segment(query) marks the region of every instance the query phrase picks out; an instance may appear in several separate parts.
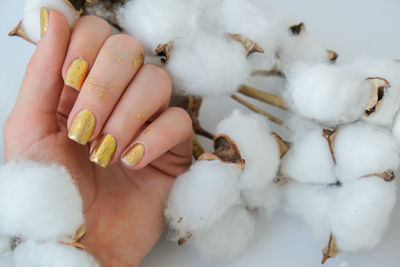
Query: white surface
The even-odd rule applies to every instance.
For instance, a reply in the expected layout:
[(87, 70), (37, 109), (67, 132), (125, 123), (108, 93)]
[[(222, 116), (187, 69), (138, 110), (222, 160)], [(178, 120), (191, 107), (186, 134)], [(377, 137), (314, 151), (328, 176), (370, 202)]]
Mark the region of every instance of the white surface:
[[(339, 53), (339, 58), (347, 58), (358, 55), (381, 56), (395, 58), (400, 58), (400, 18), (397, 14), (400, 10), (400, 1), (396, 0), (376, 1), (368, 0), (338, 1), (316, 0), (299, 1), (293, 0), (282, 0), (271, 3), (285, 15), (292, 14), (304, 21), (308, 30), (323, 41), (327, 47)], [(322, 246), (313, 239), (311, 231), (298, 221), (281, 213), (266, 221), (259, 221), (255, 238), (248, 250), (231, 262), (223, 263), (205, 261), (197, 256), (188, 246), (177, 247), (175, 244), (167, 242), (164, 237), (142, 263), (142, 267), (172, 266), (176, 267), (219, 266), (236, 266), (307, 267), (320, 266)], [(34, 47), (18, 38), (7, 38), (7, 32), (16, 25), (23, 13), (23, 0), (13, 0), (4, 5), (0, 12), (0, 40), (1, 48), (0, 81), (1, 87), (0, 108), (0, 123), (3, 123), (12, 106), (27, 63)], [(327, 262), (326, 266), (340, 266), (373, 267), (377, 266), (394, 267), (399, 266), (400, 258), (399, 247), (400, 239), (400, 206), (397, 202), (389, 228), (385, 235), (381, 244), (371, 251), (352, 253), (345, 253)], [(203, 105), (200, 118), (205, 128), (214, 130), (218, 121), (228, 114), (233, 107), (240, 107), (230, 99), (212, 99), (206, 101)], [(276, 83), (267, 82), (262, 87), (274, 91), (280, 90)], [(272, 113), (277, 111), (271, 108)], [(258, 79), (258, 84), (262, 79)]]

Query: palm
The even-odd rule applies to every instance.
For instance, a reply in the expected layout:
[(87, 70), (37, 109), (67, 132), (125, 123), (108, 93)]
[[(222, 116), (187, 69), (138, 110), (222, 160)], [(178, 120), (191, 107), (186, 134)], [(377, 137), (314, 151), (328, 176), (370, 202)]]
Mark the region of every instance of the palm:
[[(89, 146), (82, 146), (68, 139), (65, 118), (60, 115), (58, 121), (59, 128), (55, 131), (51, 131), (39, 138), (44, 129), (38, 127), (24, 128), (24, 133), (29, 131), (30, 135), (25, 137), (25, 143), (18, 146), (12, 145), (6, 145), (6, 158), (22, 158), (50, 162), (56, 162), (65, 166), (76, 181), (83, 199), (87, 231), (81, 243), (87, 245), (87, 250), (91, 253), (101, 262), (102, 266), (135, 266), (149, 251), (157, 240), (163, 229), (163, 210), (168, 191), (174, 178), (181, 169), (190, 164), (191, 156), (182, 157), (169, 152), (165, 154), (148, 166), (138, 171), (132, 171), (117, 163), (103, 169), (88, 160)], [(5, 136), (5, 144), (12, 144), (13, 137), (23, 134), (17, 131), (6, 131)], [(36, 121), (31, 125), (37, 125)], [(17, 127), (6, 127), (15, 129)]]

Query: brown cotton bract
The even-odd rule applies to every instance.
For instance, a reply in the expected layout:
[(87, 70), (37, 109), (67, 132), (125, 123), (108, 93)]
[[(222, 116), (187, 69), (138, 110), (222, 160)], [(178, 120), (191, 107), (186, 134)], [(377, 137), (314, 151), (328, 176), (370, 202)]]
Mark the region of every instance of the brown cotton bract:
[(383, 100), (385, 93), (386, 88), (390, 87), (390, 86), (389, 82), (385, 79), (380, 77), (371, 77), (366, 79), (371, 85), (373, 93), (370, 101), (365, 108), (365, 116), (369, 117), (377, 112)]
[(210, 153), (206, 152), (201, 155), (198, 160), (219, 160), (224, 163), (230, 163), (238, 165), (242, 170), (245, 165), (245, 161), (242, 157), (239, 149), (237, 145), (234, 140), (227, 135), (221, 134), (214, 137), (214, 152)]
[(247, 55), (249, 55), (256, 52), (260, 53), (264, 53), (264, 50), (260, 47), (258, 43), (240, 34), (234, 34), (228, 33), (227, 36), (232, 39), (241, 43), (246, 50), (247, 51)]
[(71, 240), (67, 241), (62, 241), (59, 243), (66, 245), (71, 246), (82, 249), (85, 249), (85, 245), (83, 245), (80, 241), (84, 236), (86, 233), (86, 226), (87, 225), (83, 224), (76, 230), (75, 235)]
[(27, 41), (33, 44), (37, 44), (35, 42), (28, 37), (24, 30), (22, 25), (22, 21), (20, 21), (17, 26), (8, 33), (8, 36), (18, 36)]
[(327, 259), (336, 257), (340, 252), (340, 251), (337, 247), (336, 240), (332, 233), (329, 239), (328, 245), (327, 247), (323, 249), (323, 258), (321, 262), (323, 264), (325, 263)]
[(280, 152), (280, 158), (282, 158), (289, 150), (291, 146), (292, 145), (288, 142), (282, 139), (277, 133), (273, 132), (271, 132), (272, 135), (276, 140), (279, 146)]

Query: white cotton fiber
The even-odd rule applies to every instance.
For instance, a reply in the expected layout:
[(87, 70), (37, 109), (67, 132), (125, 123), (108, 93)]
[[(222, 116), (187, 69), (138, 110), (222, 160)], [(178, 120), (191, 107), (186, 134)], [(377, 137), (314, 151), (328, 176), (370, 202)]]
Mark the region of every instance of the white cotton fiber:
[(271, 216), (278, 210), (282, 208), (282, 203), (284, 190), (284, 186), (278, 184), (271, 182), (260, 188), (242, 188), (241, 194), (248, 208), (252, 210), (257, 210), (258, 214), (262, 214), (267, 216)]
[(358, 179), (363, 176), (370, 175), (376, 173), (382, 173), (388, 170), (393, 170), (395, 173), (399, 167), (400, 162), (399, 155), (399, 151), (393, 138), (388, 130), (365, 123), (357, 123), (339, 128), (334, 144), (334, 149), (337, 163), (336, 168), (336, 172), (337, 176), (342, 183), (351, 180)]
[(280, 152), (278, 143), (269, 130), (269, 127), (265, 118), (257, 114), (245, 114), (238, 110), (234, 110), (231, 115), (218, 124), (216, 132), (221, 134), (225, 134), (232, 138), (238, 146), (242, 157), (245, 161), (245, 167), (240, 179), (241, 188), (255, 193), (271, 183), (276, 176), (280, 162)]
[(372, 89), (370, 84), (358, 73), (347, 68), (336, 65), (322, 64), (299, 64), (288, 74), (287, 97), (292, 110), (305, 117), (316, 120), (324, 124), (332, 126), (358, 119), (363, 113), (372, 96)]
[(35, 42), (38, 42), (40, 38), (40, 33), (41, 29), (40, 24), (40, 7), (44, 7), (48, 9), (53, 9), (57, 10), (63, 14), (66, 18), (71, 28), (72, 27), (80, 15), (73, 10), (64, 0), (25, 0), (24, 13), (22, 23), (27, 36)]
[(212, 8), (212, 17), (216, 22), (216, 26), (221, 32), (225, 32), (233, 34), (239, 34), (255, 42), (264, 50), (263, 54), (258, 53), (248, 56), (255, 68), (264, 69), (271, 68), (275, 62), (275, 54), (281, 44), (281, 32), (286, 30), (285, 26), (276, 15), (271, 12), (271, 10), (261, 9), (259, 5), (253, 1), (233, 0), (224, 0), (214, 8)]
[(166, 66), (173, 80), (174, 86), (176, 89), (187, 94), (200, 95), (198, 96), (233, 94), (237, 89), (249, 76), (249, 66), (247, 58), (247, 53), (242, 44), (234, 40), (230, 39), (223, 33), (216, 33), (204, 31), (197, 31), (178, 39), (174, 42), (169, 61)]
[(400, 145), (400, 115), (399, 115), (400, 113), (397, 113), (397, 114), (394, 121), (392, 130), (392, 134), (398, 145), (399, 147)]
[(292, 182), (287, 185), (285, 195), (286, 203), (286, 211), (301, 218), (311, 229), (319, 242), (324, 243), (329, 238), (331, 231), (331, 216), (335, 203), (339, 187), (335, 185), (312, 185), (295, 182)]
[(317, 40), (308, 32), (304, 30), (298, 35), (293, 35), (289, 29), (290, 25), (284, 34), (282, 34), (282, 45), (278, 53), (279, 60), (278, 63), (278, 68), (282, 70), (285, 73), (289, 73), (295, 64), (300, 62), (310, 64), (323, 64), (329, 62), (329, 58), (328, 51), (324, 45)]
[(69, 246), (56, 243), (38, 243), (31, 241), (25, 241), (17, 247), (14, 253), (15, 267), (70, 267), (74, 266), (91, 267), (96, 267), (100, 266), (91, 255), (82, 250)]
[(357, 181), (346, 185), (342, 187), (338, 195), (337, 203), (332, 218), (332, 229), (338, 245), (339, 249), (345, 251), (353, 251), (363, 249), (368, 249), (372, 248), (378, 244), (385, 229), (389, 221), (389, 217), (396, 200), (396, 188), (394, 183), (389, 183), (378, 177), (371, 177), (361, 179)]
[(197, 161), (188, 171), (177, 178), (170, 193), (165, 212), (168, 223), (171, 229), (176, 236), (171, 236), (172, 239), (181, 237), (188, 233), (192, 233), (193, 231), (207, 227), (220, 218), (221, 215), (233, 205), (240, 203), (239, 181), (238, 178), (239, 172), (237, 166), (233, 164), (226, 164), (217, 160), (212, 161)]
[(185, 0), (130, 0), (119, 9), (118, 19), (121, 26), (131, 35), (139, 40), (148, 54), (154, 54), (154, 50), (159, 44), (166, 43), (173, 41), (177, 38), (184, 36), (195, 30), (198, 18), (197, 17), (201, 10), (201, 1)]
[(193, 246), (203, 255), (208, 258), (221, 259), (227, 260), (237, 256), (247, 248), (249, 242), (253, 236), (254, 232), (255, 222), (253, 217), (244, 207), (235, 207), (226, 212), (220, 219), (207, 228), (195, 233), (190, 241)]
[(295, 141), (287, 153), (282, 160), (281, 171), (284, 177), (289, 177), (297, 181), (304, 183), (329, 184), (336, 183), (337, 179), (335, 173), (335, 166), (328, 142), (323, 136), (323, 129), (319, 128), (315, 128), (307, 133), (301, 138)]
[(387, 127), (391, 127), (395, 115), (399, 109), (400, 105), (400, 63), (390, 59), (373, 59), (368, 58), (364, 59), (359, 59), (351, 63), (351, 67), (356, 71), (362, 73), (365, 78), (372, 77), (378, 77), (386, 79), (389, 83), (390, 87), (386, 88), (384, 94), (381, 104), (377, 107), (377, 111), (373, 114), (369, 116), (363, 116), (362, 118), (368, 122)]
[(76, 186), (68, 173), (64, 167), (53, 165), (50, 166), (32, 162), (11, 162), (0, 167), (0, 234), (19, 237), (30, 240), (58, 240), (74, 237), (76, 231), (84, 222), (82, 211), (82, 201)]

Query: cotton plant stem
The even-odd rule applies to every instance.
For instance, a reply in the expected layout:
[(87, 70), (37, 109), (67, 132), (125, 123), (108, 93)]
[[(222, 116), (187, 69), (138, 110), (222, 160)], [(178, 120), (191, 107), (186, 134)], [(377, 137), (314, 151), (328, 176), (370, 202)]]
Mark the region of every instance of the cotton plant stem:
[(288, 110), (288, 107), (285, 102), (281, 97), (261, 90), (247, 85), (241, 85), (241, 86), (238, 91), (240, 93), (247, 96), (258, 100), (269, 104), (284, 110)]
[(192, 117), (193, 127), (193, 128), (196, 134), (197, 134), (212, 140), (214, 137), (214, 135), (208, 131), (201, 127), (200, 123), (199, 123), (198, 119), (193, 119)]
[(193, 155), (196, 160), (200, 157), (200, 155), (204, 153), (204, 150), (197, 137), (195, 133), (193, 131)]
[(241, 104), (245, 106), (249, 109), (266, 117), (273, 122), (281, 126), (284, 126), (284, 122), (282, 120), (275, 116), (263, 110), (252, 104), (241, 98), (236, 95), (232, 95), (231, 97), (235, 100)]

